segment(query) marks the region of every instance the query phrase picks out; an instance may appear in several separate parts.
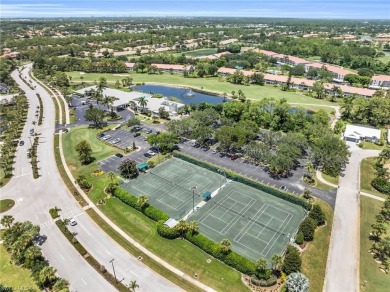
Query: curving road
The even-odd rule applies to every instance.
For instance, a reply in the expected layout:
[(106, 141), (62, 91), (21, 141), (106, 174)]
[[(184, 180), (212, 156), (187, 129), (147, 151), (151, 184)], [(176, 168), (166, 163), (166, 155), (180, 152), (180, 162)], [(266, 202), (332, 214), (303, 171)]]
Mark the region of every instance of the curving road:
[[(16, 202), (15, 207), (6, 213), (14, 216), (17, 221), (28, 220), (41, 226), (41, 235), (45, 235), (47, 239), (41, 246), (44, 255), (57, 270), (59, 275), (70, 281), (72, 291), (116, 291), (113, 287), (84, 260), (64, 237), (55, 225), (48, 212), (50, 208), (56, 206), (62, 209), (61, 214), (63, 218), (73, 217), (79, 223), (71, 230), (78, 233), (78, 240), (85, 246), (89, 253), (108, 269), (112, 273), (110, 260), (114, 259), (115, 271), (118, 279), (127, 285), (131, 280), (136, 280), (140, 287), (139, 291), (180, 291), (179, 288), (147, 267), (120, 247), (96, 225), (76, 202), (64, 184), (58, 172), (53, 151), (55, 122), (55, 109), (52, 99), (44, 89), (27, 75), (32, 66), (28, 64), (22, 72), (22, 77), (27, 79), (37, 90), (32, 90), (20, 79), (17, 71), (12, 72), (12, 76), (21, 88), (26, 92), (30, 105), (27, 121), (21, 139), (25, 141), (25, 145), (18, 147), (16, 154), (14, 177), (7, 185), (0, 190), (0, 198), (13, 198)], [(30, 144), (28, 135), (30, 128), (35, 128), (35, 132), (39, 134), (38, 159), (39, 174), (42, 176), (38, 179), (33, 179), (31, 165), (27, 157), (27, 150)], [(42, 126), (33, 126), (32, 122), (38, 120), (35, 116), (35, 110), (38, 103), (36, 93), (40, 93), (44, 106), (44, 117)]]
[(351, 156), (347, 165), (344, 176), (340, 176), (339, 183), (339, 187), (337, 193), (333, 224), (332, 234), (329, 251), (325, 278), (324, 291), (331, 292), (352, 292), (359, 291), (359, 275), (360, 233), (359, 202), (360, 180), (360, 163), (365, 158), (378, 156), (381, 151), (375, 150), (363, 150), (357, 147), (351, 148)]

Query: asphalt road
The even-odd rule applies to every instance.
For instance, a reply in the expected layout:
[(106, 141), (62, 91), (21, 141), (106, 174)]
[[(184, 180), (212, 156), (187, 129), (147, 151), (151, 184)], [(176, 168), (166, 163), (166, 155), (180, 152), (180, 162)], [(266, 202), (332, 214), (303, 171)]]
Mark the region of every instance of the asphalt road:
[(360, 164), (363, 159), (379, 155), (380, 151), (374, 150), (364, 150), (363, 149), (350, 149), (352, 153), (345, 171), (345, 175), (340, 177), (339, 185), (334, 214), (333, 226), (326, 273), (324, 291), (331, 292), (354, 292), (360, 290), (359, 283), (359, 271), (360, 233), (359, 203), (360, 181)]
[[(30, 108), (27, 122), (21, 138), (26, 141), (24, 146), (18, 147), (16, 155), (14, 177), (1, 191), (0, 198), (13, 198), (16, 202), (15, 206), (5, 214), (12, 214), (16, 220), (28, 220), (41, 226), (41, 234), (47, 238), (41, 247), (44, 255), (57, 270), (59, 275), (69, 281), (73, 291), (114, 291), (116, 290), (84, 260), (65, 238), (56, 226), (49, 214), (48, 210), (55, 206), (63, 209), (60, 213), (62, 218), (74, 217), (78, 223), (73, 229), (77, 232), (78, 241), (85, 246), (89, 253), (93, 256), (110, 271), (111, 264), (108, 262), (114, 257), (115, 270), (119, 278), (126, 284), (135, 279), (140, 286), (140, 291), (179, 291), (179, 288), (150, 269), (125, 251), (106, 235), (85, 213), (75, 201), (64, 184), (58, 172), (54, 157), (53, 144), (54, 137), (55, 111), (53, 102), (47, 92), (32, 80), (32, 84), (36, 86), (36, 91), (29, 88), (19, 79), (18, 72), (14, 71), (11, 75), (26, 93), (30, 103)], [(31, 166), (27, 157), (29, 131), (32, 126), (32, 121), (36, 120), (35, 109), (38, 104), (36, 92), (40, 94), (44, 105), (44, 117), (42, 126), (36, 126), (36, 131), (40, 137), (40, 142), (38, 148), (38, 164), (41, 177), (35, 180), (32, 176)], [(22, 75), (29, 80), (28, 73), (30, 66), (27, 66)]]

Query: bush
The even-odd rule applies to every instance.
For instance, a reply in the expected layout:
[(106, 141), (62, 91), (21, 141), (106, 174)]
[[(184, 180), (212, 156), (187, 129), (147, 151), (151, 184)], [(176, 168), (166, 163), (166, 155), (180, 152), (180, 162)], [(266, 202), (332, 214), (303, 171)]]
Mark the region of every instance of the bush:
[(314, 206), (313, 204), (313, 209), (310, 211), (308, 216), (314, 220), (316, 221), (316, 225), (319, 226), (325, 224), (326, 218), (326, 217), (320, 205), (315, 204)]
[[(298, 197), (268, 186), (252, 180), (237, 174), (230, 170), (224, 169), (227, 177), (228, 178), (241, 183), (245, 184), (249, 186), (268, 193), (274, 196), (285, 200), (295, 204), (299, 205), (308, 210), (312, 209), (311, 208), (311, 204), (302, 199)], [(175, 150), (172, 155), (183, 160), (202, 167), (217, 173), (220, 167), (197, 159), (179, 152)]]
[(164, 225), (164, 221), (159, 221), (157, 224), (157, 233), (161, 236), (168, 239), (174, 239), (179, 237), (179, 233), (176, 229), (168, 227), (169, 226)]
[(302, 232), (305, 241), (311, 241), (314, 239), (314, 235), (315, 229), (317, 225), (317, 222), (313, 219), (309, 217), (306, 217), (301, 223), (299, 227), (299, 232)]
[(289, 245), (287, 249), (287, 250), (283, 265), (283, 271), (288, 275), (295, 272), (300, 272), (301, 268), (302, 261), (300, 257), (300, 255), (298, 249), (290, 245)]
[(251, 283), (254, 285), (264, 287), (269, 287), (275, 285), (277, 282), (277, 278), (276, 276), (272, 274), (269, 279), (266, 280), (262, 279), (258, 279), (255, 277), (251, 277)]
[(296, 244), (301, 245), (304, 241), (304, 236), (302, 232), (303, 231), (299, 231), (296, 236), (295, 240)]
[(56, 208), (52, 208), (49, 210), (50, 216), (51, 214), (52, 219), (54, 219), (58, 217), (59, 217), (58, 210), (59, 212), (59, 209), (55, 207)]
[(383, 176), (378, 176), (372, 180), (371, 184), (374, 188), (380, 192), (387, 194), (390, 194), (390, 182)]

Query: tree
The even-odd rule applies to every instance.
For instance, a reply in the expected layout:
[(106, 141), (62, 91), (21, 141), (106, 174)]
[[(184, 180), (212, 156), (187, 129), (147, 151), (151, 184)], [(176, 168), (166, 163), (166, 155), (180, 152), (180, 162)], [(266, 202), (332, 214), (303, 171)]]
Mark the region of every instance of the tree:
[(52, 289), (53, 292), (64, 292), (68, 291), (69, 283), (67, 280), (61, 278), (60, 280), (59, 278), (53, 286)]
[(288, 276), (286, 282), (286, 287), (288, 292), (308, 292), (310, 288), (310, 286), (308, 278), (304, 275), (300, 273), (293, 273), (289, 275)]
[(306, 241), (312, 241), (314, 238), (314, 234), (317, 224), (317, 222), (313, 219), (309, 217), (306, 217), (301, 223), (299, 227), (299, 232), (300, 230), (303, 234), (305, 242)]
[(53, 267), (47, 266), (46, 266), (39, 272), (38, 279), (38, 283), (37, 283), (40, 287), (44, 286), (48, 286), (51, 287), (57, 279), (56, 272), (56, 271)]
[(387, 228), (386, 224), (382, 223), (375, 223), (371, 225), (372, 229), (371, 233), (377, 241), (379, 241), (382, 234), (386, 234), (387, 230)]
[(313, 83), (313, 87), (312, 88), (313, 90), (316, 94), (318, 99), (323, 99), (325, 94), (325, 88), (323, 84), (323, 82), (317, 81)]
[(200, 125), (194, 128), (191, 134), (191, 137), (196, 140), (201, 145), (205, 145), (207, 141), (211, 138), (212, 138), (214, 131), (210, 126), (206, 126)]
[(174, 149), (174, 145), (178, 143), (179, 141), (178, 137), (175, 134), (167, 132), (163, 132), (157, 135), (153, 135), (149, 136), (147, 140), (149, 144), (153, 145), (157, 145), (161, 152), (169, 152), (173, 150)]
[(287, 250), (283, 265), (283, 271), (288, 275), (295, 272), (300, 272), (302, 262), (300, 256), (298, 249), (290, 245), (289, 245), (287, 249)]
[(146, 97), (144, 96), (142, 97), (140, 97), (138, 101), (138, 103), (142, 108), (143, 112), (144, 111), (146, 106), (147, 106), (148, 101)]
[(296, 244), (300, 245), (303, 244), (304, 240), (304, 236), (302, 232), (303, 231), (298, 231), (298, 232), (295, 239)]
[(180, 220), (176, 226), (175, 225), (175, 229), (180, 233), (182, 240), (184, 237), (185, 232), (188, 230), (188, 225), (184, 220)]
[(135, 292), (136, 289), (140, 287), (139, 286), (136, 281), (135, 279), (134, 281), (130, 281), (130, 282), (128, 286), (128, 288), (131, 290), (129, 291)]
[(142, 195), (138, 198), (137, 203), (141, 208), (144, 208), (147, 204), (149, 199), (148, 198), (146, 195)]
[(309, 217), (316, 221), (316, 225), (319, 226), (325, 224), (326, 218), (324, 213), (322, 210), (321, 206), (317, 204), (314, 204), (312, 209), (309, 213)]
[(14, 221), (14, 217), (11, 215), (5, 215), (1, 218), (0, 223), (0, 224), (8, 228), (8, 229), (11, 228), (12, 225)]
[(264, 75), (260, 73), (254, 73), (251, 77), (252, 84), (253, 83), (259, 85), (264, 85), (265, 83), (264, 79)]
[(133, 160), (127, 159), (123, 161), (118, 168), (118, 169), (120, 172), (121, 176), (128, 179), (137, 177), (139, 175), (135, 160)]
[(88, 121), (89, 121), (93, 122), (95, 127), (99, 127), (103, 121), (104, 116), (104, 112), (97, 108), (91, 107), (89, 108), (88, 108), (84, 115), (84, 118)]
[(196, 221), (192, 221), (188, 223), (188, 231), (193, 235), (199, 231), (199, 225)]
[(283, 264), (283, 260), (282, 256), (278, 254), (274, 254), (271, 258), (272, 269), (277, 272), (280, 272), (281, 269)]
[(263, 274), (267, 268), (267, 263), (266, 259), (262, 258), (259, 258), (256, 262), (256, 269), (259, 274)]
[(26, 249), (26, 250), (24, 253), (24, 266), (31, 269), (35, 263), (36, 260), (42, 257), (42, 255), (41, 251), (39, 247), (35, 245), (33, 245)]
[(299, 64), (291, 68), (292, 75), (297, 76), (304, 76), (305, 72), (305, 66), (303, 64)]
[(92, 155), (91, 157), (92, 152), (92, 149), (90, 145), (86, 140), (83, 140), (75, 146), (75, 151), (78, 153), (79, 159), (81, 163), (86, 164), (90, 163), (92, 160)]
[(170, 114), (169, 113), (164, 107), (160, 107), (158, 110), (159, 117), (163, 119), (168, 119)]
[(109, 180), (110, 178), (110, 182), (113, 183), (115, 178), (116, 178), (116, 174), (114, 172), (110, 171), (109, 173), (108, 171), (108, 175), (107, 173)]
[(223, 239), (220, 243), (220, 247), (223, 253), (225, 254), (229, 253), (230, 250), (232, 246), (231, 242), (227, 239)]

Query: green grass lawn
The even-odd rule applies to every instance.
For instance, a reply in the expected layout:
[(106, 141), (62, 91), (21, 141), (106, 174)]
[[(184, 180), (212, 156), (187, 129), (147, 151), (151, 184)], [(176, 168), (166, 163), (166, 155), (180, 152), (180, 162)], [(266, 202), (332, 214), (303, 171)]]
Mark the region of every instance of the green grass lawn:
[(217, 53), (217, 48), (205, 48), (203, 49), (195, 50), (186, 52), (182, 52), (188, 57), (196, 57), (206, 55), (212, 55), (216, 53)]
[(10, 199), (2, 199), (4, 200), (0, 200), (0, 213), (3, 213), (9, 210), (15, 205), (15, 201)]
[[(241, 274), (215, 259), (211, 264), (207, 264), (206, 260), (211, 257), (187, 241), (179, 240), (170, 241), (161, 237), (156, 233), (156, 223), (115, 198), (106, 199), (106, 204), (100, 206), (101, 210), (123, 230), (140, 243), (157, 255), (189, 275), (196, 273), (199, 275), (198, 279), (208, 285), (213, 287), (218, 290), (223, 290), (231, 287), (236, 291), (247, 291), (246, 287), (241, 281)], [(86, 176), (88, 180), (93, 186), (88, 195), (95, 203), (101, 199), (105, 198), (104, 189), (109, 183), (109, 179), (107, 175), (96, 177), (91, 173), (99, 167), (95, 163), (119, 151), (115, 148), (107, 145), (96, 138), (96, 134), (101, 130), (91, 129), (84, 126), (71, 129), (71, 131), (65, 134), (63, 138), (63, 147), (67, 163), (75, 177), (81, 174)], [(74, 150), (74, 146), (82, 140), (87, 140), (90, 144), (93, 150), (93, 155), (97, 160), (89, 165), (81, 165)]]
[(0, 244), (0, 283), (7, 287), (13, 287), (15, 291), (32, 289), (32, 291), (41, 291), (36, 285), (31, 277), (31, 272), (28, 270), (10, 263), (10, 257), (4, 246)]
[[(373, 243), (369, 239), (369, 234), (371, 230), (371, 224), (375, 223), (375, 217), (378, 213), (383, 203), (374, 199), (362, 196), (360, 199), (360, 281), (361, 291), (371, 291), (382, 292), (389, 291), (390, 283), (390, 278), (389, 274), (386, 274), (380, 270), (380, 265), (376, 263), (369, 251)], [(367, 282), (363, 288), (363, 285), (365, 280)], [(388, 229), (388, 235), (390, 232), (390, 226)]]
[(371, 186), (371, 182), (375, 177), (375, 171), (374, 166), (376, 162), (377, 158), (366, 158), (361, 162), (360, 171), (360, 187), (361, 191), (369, 193), (383, 198), (387, 198), (387, 195), (380, 192), (376, 190)]
[(310, 291), (314, 292), (323, 290), (324, 280), (326, 270), (326, 266), (328, 253), (331, 234), (333, 218), (333, 211), (330, 205), (323, 201), (317, 199), (315, 203), (320, 205), (326, 216), (327, 225), (320, 228), (316, 230), (315, 235), (314, 241), (310, 243), (302, 255), (302, 272), (309, 278), (310, 282)]
[(338, 185), (339, 181), (339, 176), (335, 177), (328, 175), (324, 173), (322, 173), (322, 177), (327, 181), (336, 185)]
[[(321, 100), (306, 96), (301, 91), (291, 92), (282, 91), (280, 87), (276, 87), (269, 85), (262, 86), (254, 85), (249, 86), (232, 84), (223, 79), (219, 79), (218, 77), (202, 78), (184, 78), (183, 76), (176, 74), (143, 74), (134, 72), (130, 72), (128, 75), (133, 79), (133, 83), (151, 83), (168, 84), (176, 86), (182, 86), (191, 87), (195, 89), (201, 89), (220, 94), (226, 93), (230, 95), (232, 91), (238, 92), (240, 88), (249, 100), (260, 100), (264, 98), (269, 98), (273, 97), (277, 99), (285, 98), (288, 102), (295, 103), (305, 103), (323, 105), (337, 105), (337, 103), (333, 103), (326, 100)], [(80, 84), (81, 82), (80, 76), (84, 77), (84, 82), (91, 85), (101, 77), (105, 77), (109, 84), (113, 85), (116, 81), (123, 78), (123, 76), (115, 76), (115, 74), (107, 74), (89, 73), (80, 75), (80, 72), (67, 72), (67, 75), (72, 77), (72, 84)]]
[(365, 141), (359, 143), (359, 147), (363, 149), (380, 150), (382, 150), (386, 147), (383, 145), (381, 146), (374, 143), (369, 142)]
[(336, 189), (335, 188), (331, 186), (325, 184), (320, 181), (316, 178), (315, 179), (315, 183), (314, 187), (318, 189), (327, 191), (332, 190)]

